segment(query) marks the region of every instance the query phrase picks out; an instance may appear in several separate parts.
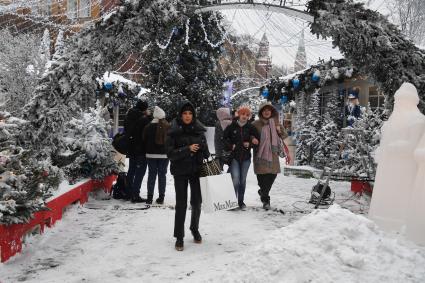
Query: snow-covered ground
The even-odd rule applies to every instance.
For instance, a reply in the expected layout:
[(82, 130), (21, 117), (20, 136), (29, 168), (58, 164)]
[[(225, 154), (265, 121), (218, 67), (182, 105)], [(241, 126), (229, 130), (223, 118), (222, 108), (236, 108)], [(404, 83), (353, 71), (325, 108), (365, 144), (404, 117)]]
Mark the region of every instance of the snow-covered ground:
[[(105, 194), (96, 194), (84, 207), (74, 206), (64, 213), (64, 218), (52, 229), (47, 229), (46, 234), (28, 238), (23, 253), (0, 265), (0, 282), (177, 282), (336, 282), (425, 282), (425, 250), (407, 242), (401, 236), (384, 234), (372, 222), (357, 214), (367, 212), (369, 202), (364, 198), (351, 197), (349, 183), (331, 182), (331, 188), (336, 191), (336, 203), (353, 210), (356, 214), (338, 206), (308, 214), (313, 209), (305, 201), (309, 198), (311, 187), (316, 183), (316, 179), (301, 179), (279, 175), (271, 193), (272, 206), (283, 210), (285, 214), (278, 211), (265, 211), (261, 209), (257, 193), (256, 177), (251, 169), (249, 174), (246, 195), (247, 211), (229, 211), (201, 215), (200, 231), (203, 236), (203, 244), (194, 244), (188, 229), (189, 216), (186, 225), (185, 251), (175, 252), (173, 234), (174, 210), (174, 190), (171, 175), (167, 181), (166, 204), (162, 207), (153, 207), (147, 210), (127, 210), (144, 206), (117, 200), (105, 200)], [(146, 194), (146, 177), (142, 186), (142, 193)]]

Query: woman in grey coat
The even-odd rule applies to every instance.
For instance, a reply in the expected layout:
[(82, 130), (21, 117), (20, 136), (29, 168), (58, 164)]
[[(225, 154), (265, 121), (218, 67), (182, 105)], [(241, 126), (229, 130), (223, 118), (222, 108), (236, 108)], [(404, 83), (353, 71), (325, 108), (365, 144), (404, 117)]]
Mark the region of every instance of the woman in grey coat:
[(224, 131), (232, 122), (232, 116), (229, 108), (224, 107), (217, 109), (216, 113), (218, 120), (215, 125), (215, 132), (214, 139), (215, 153), (217, 157), (220, 160), (221, 170), (226, 160), (225, 156), (226, 154), (224, 138)]

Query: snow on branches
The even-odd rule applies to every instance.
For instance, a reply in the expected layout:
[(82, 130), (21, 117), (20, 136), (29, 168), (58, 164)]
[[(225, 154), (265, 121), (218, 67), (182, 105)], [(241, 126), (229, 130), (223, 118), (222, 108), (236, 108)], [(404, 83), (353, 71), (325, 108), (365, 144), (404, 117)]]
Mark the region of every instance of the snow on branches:
[(111, 150), (110, 141), (108, 134), (110, 130), (109, 118), (105, 119), (109, 114), (108, 109), (99, 106), (97, 109), (90, 109), (90, 112), (83, 113), (81, 118), (73, 118), (66, 124), (63, 139), (65, 147), (57, 156), (58, 158), (56, 161), (60, 163), (68, 178), (72, 181), (85, 177), (96, 179), (102, 179), (103, 177), (119, 171), (118, 167), (114, 159), (114, 151)]
[(0, 57), (0, 95), (5, 103), (0, 107), (16, 116), (23, 116), (22, 108), (30, 99), (36, 85), (44, 70), (46, 62), (45, 57), (41, 56), (40, 49), (40, 39), (37, 35), (29, 34), (14, 34), (6, 29), (0, 30)]
[(416, 86), (420, 94), (421, 100), (419, 107), (421, 111), (425, 112), (425, 52), (417, 47), (410, 41), (404, 37), (399, 29), (378, 12), (364, 8), (363, 4), (348, 0), (310, 0), (307, 5), (308, 11), (313, 14), (315, 19), (311, 26), (311, 32), (324, 38), (332, 37), (333, 42), (350, 62), (355, 65), (359, 72), (374, 78), (379, 83), (381, 88), (388, 97), (386, 108), (392, 109), (393, 95), (403, 82), (410, 82)]
[(34, 154), (32, 149), (23, 147), (17, 145), (17, 137), (22, 127), (29, 122), (10, 116), (10, 114), (5, 112), (0, 112), (0, 224), (10, 224), (26, 222), (30, 220), (33, 213), (45, 209), (44, 200), (50, 196), (50, 192), (57, 187), (62, 177), (60, 170), (56, 167), (45, 161), (39, 161), (33, 158)]
[[(271, 80), (269, 84), (265, 86), (268, 90), (269, 93), (266, 99), (274, 103), (278, 103), (282, 96), (286, 96), (287, 100), (285, 101), (295, 100), (297, 95), (302, 92), (311, 93), (320, 88), (328, 83), (335, 81), (341, 82), (352, 77), (357, 75), (358, 71), (353, 67), (351, 63), (344, 59), (332, 60), (330, 61), (314, 65), (309, 68), (287, 76)], [(264, 88), (260, 88), (260, 95), (263, 89)]]

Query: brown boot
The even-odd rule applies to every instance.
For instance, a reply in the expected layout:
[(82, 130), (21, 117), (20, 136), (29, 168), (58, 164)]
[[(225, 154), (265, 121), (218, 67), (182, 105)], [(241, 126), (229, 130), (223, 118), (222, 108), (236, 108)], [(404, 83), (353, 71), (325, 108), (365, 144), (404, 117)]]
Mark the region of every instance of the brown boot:
[(196, 231), (192, 231), (192, 234), (194, 238), (194, 242), (198, 244), (202, 243), (202, 238), (198, 230), (194, 230)]
[(176, 241), (175, 245), (175, 249), (178, 251), (183, 251), (184, 249), (184, 242), (182, 238), (178, 238)]

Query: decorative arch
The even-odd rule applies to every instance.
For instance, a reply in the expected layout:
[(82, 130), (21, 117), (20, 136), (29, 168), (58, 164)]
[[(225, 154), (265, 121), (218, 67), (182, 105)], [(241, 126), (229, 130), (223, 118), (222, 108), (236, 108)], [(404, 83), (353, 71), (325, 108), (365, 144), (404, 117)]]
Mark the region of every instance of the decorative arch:
[[(168, 38), (158, 39), (159, 35), (169, 34), (170, 30), (177, 26), (179, 30), (184, 31), (191, 12), (186, 8), (190, 5), (202, 13), (202, 8), (193, 6), (194, 0), (164, 1), (150, 1), (123, 2), (116, 12), (107, 17), (92, 28), (84, 31), (69, 44), (67, 54), (53, 65), (51, 71), (44, 76), (36, 90), (34, 98), (26, 107), (25, 116), (31, 123), (25, 140), (30, 142), (36, 147), (45, 147), (46, 152), (53, 152), (59, 149), (61, 145), (58, 141), (64, 123), (94, 103), (95, 79), (106, 71), (112, 69), (114, 63), (122, 60), (133, 51), (145, 52), (151, 46), (160, 47)], [(334, 45), (338, 46), (347, 59), (358, 68), (360, 72), (375, 78), (391, 102), (395, 90), (405, 81), (410, 81), (418, 88), (421, 99), (421, 109), (424, 110), (425, 70), (425, 54), (411, 42), (405, 39), (399, 30), (378, 13), (364, 8), (362, 4), (355, 3), (351, 0), (312, 0), (307, 3), (308, 12), (315, 17), (311, 25), (311, 31), (318, 36), (333, 38)], [(216, 46), (224, 39), (215, 34)], [(250, 3), (258, 8), (263, 6)], [(206, 35), (205, 40), (209, 40)]]
[(269, 3), (266, 3), (262, 0), (247, 0), (241, 3), (240, 1), (231, 0), (223, 1), (210, 1), (195, 7), (195, 13), (201, 13), (213, 11), (230, 10), (240, 9), (255, 10), (260, 10), (262, 11), (279, 13), (304, 20), (308, 22), (313, 22), (314, 18), (310, 13), (295, 8), (303, 5), (295, 5), (291, 2), (284, 0), (273, 1), (269, 1)]

